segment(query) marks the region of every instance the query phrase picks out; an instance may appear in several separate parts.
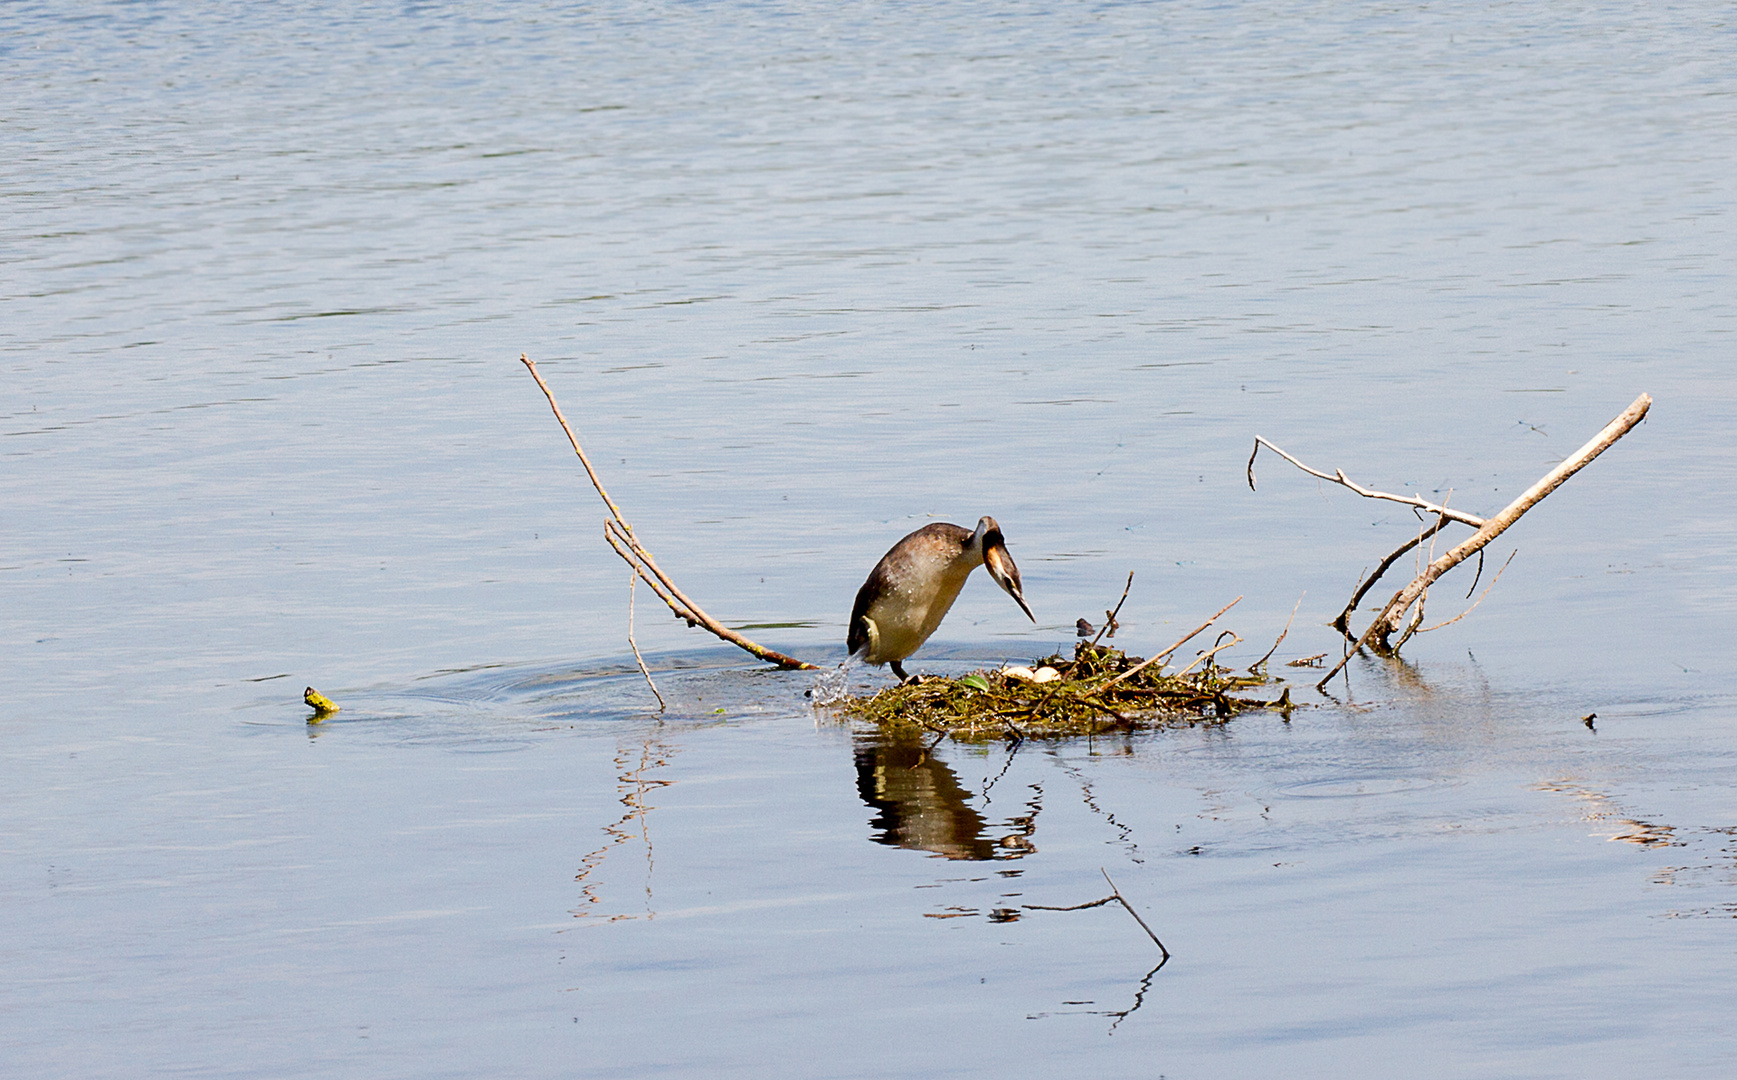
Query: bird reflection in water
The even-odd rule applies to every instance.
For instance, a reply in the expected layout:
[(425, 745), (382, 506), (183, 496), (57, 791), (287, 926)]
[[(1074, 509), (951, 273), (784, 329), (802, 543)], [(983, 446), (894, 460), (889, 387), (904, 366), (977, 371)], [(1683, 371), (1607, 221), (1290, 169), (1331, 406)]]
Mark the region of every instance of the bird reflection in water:
[(930, 755), (922, 743), (876, 735), (858, 737), (854, 753), (860, 797), (877, 813), (870, 823), (875, 830), (874, 841), (887, 845), (930, 852), (954, 860), (1018, 859), (1037, 850), (1030, 838), (1035, 831), (1035, 815), (1011, 818), (1003, 827), (1010, 831), (996, 838), (988, 835), (983, 818), (970, 803), (972, 795), (962, 788), (950, 767)]

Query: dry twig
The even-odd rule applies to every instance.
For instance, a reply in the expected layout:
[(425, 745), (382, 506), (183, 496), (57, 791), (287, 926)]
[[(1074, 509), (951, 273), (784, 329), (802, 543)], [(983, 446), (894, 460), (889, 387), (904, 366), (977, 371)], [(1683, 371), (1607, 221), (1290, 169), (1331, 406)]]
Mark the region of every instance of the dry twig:
[(1294, 606), (1285, 626), (1269, 651), (1246, 669), (1252, 674), (1258, 674), (1259, 670), (1270, 658), (1288, 634), (1289, 628), (1300, 605), (1302, 600), (1307, 595), (1305, 591)]
[(1322, 479), (1339, 484), (1364, 497), (1396, 502), (1477, 528), (1484, 524), (1483, 519), (1430, 502), (1418, 496), (1404, 496), (1368, 489), (1350, 480), (1341, 469), (1329, 474), (1308, 466), (1260, 436), (1256, 436), (1254, 449), (1248, 462), (1247, 477), (1251, 490), (1255, 490), (1254, 461), (1263, 445), (1301, 470)]
[(1161, 653), (1157, 654), (1095, 689), (1099, 692), (1126, 680), (1155, 663), (1160, 663), (1167, 659), (1179, 648), (1189, 640), (1203, 631), (1244, 597), (1239, 596), (1221, 609), (1204, 623)]
[(1112, 890), (1112, 894), (1101, 899), (1076, 905), (1058, 906), (1031, 904), (1021, 905), (1028, 910), (1070, 911), (1085, 910), (1106, 905), (1113, 902), (1119, 903), (1135, 920), (1160, 950), (1163, 961), (1167, 961), (1171, 956), (1162, 942), (1127, 899), (1121, 893), (1105, 869), (1099, 868)]
[(1453, 618), (1418, 631), (1420, 634), (1434, 631), (1456, 622), (1470, 614), (1489, 594), (1512, 559), (1517, 553), (1517, 548), (1504, 562), (1493, 578), (1491, 583), (1472, 605)]
[(1091, 645), (1096, 646), (1106, 633), (1112, 633), (1117, 626), (1116, 617), (1119, 613), (1129, 593), (1134, 576), (1134, 572), (1130, 570), (1124, 591), (1113, 610), (1106, 610), (1106, 619), (1091, 641)]
[(638, 580), (637, 572), (630, 572), (630, 592), (628, 642), (641, 672), (659, 703), (660, 711), (664, 711), (667, 707), (665, 702), (652, 679), (651, 675), (638, 649), (634, 634), (635, 587)]
[[(1243, 639), (1230, 631), (1224, 632), (1231, 635), (1231, 640), (1227, 642), (1221, 640), (1210, 649), (1203, 652), (1185, 668), (1175, 673), (1174, 677), (1181, 678), (1204, 660), (1209, 660), (1221, 651), (1241, 643)], [(1214, 668), (1208, 670), (1218, 670)]]
[(1653, 400), (1644, 392), (1621, 414), (1610, 422), (1601, 432), (1530, 487), (1496, 516), (1485, 521), (1472, 536), (1429, 563), (1417, 577), (1393, 596), (1341, 661), (1316, 685), (1319, 690), (1348, 663), (1349, 656), (1371, 643), (1390, 652), (1389, 640), (1407, 614), (1434, 581), (1481, 549), (1513, 524), (1526, 512), (1628, 432), (1644, 418)]
[(690, 626), (702, 626), (720, 639), (735, 645), (763, 660), (785, 669), (816, 669), (814, 665), (761, 646), (721, 624), (683, 594), (638, 541), (631, 527), (602, 485), (592, 465), (563, 414), (553, 394), (528, 356), (522, 354), (521, 359), (547, 398), (556, 417), (581, 461), (594, 487), (609, 509), (610, 519), (605, 522), (605, 537), (612, 548), (653, 590), (670, 608), (677, 618), (687, 621)]

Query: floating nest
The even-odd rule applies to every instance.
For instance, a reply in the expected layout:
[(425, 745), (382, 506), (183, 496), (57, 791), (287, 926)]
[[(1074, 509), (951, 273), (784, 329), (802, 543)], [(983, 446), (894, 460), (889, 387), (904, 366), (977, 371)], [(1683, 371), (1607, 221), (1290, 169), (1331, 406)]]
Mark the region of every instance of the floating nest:
[(1264, 676), (1233, 673), (1208, 663), (1203, 669), (1166, 675), (1158, 663), (1143, 667), (1142, 659), (1108, 647), (1080, 641), (1071, 660), (1058, 654), (1038, 659), (1032, 667), (976, 671), (954, 678), (933, 676), (883, 689), (870, 697), (851, 697), (843, 704), (846, 715), (870, 721), (889, 731), (926, 731), (969, 742), (1028, 737), (1059, 738), (1149, 728), (1221, 723), (1245, 709), (1273, 708), (1288, 712), (1291, 707), (1288, 688), (1275, 700), (1243, 696), (1249, 691), (1273, 682)]

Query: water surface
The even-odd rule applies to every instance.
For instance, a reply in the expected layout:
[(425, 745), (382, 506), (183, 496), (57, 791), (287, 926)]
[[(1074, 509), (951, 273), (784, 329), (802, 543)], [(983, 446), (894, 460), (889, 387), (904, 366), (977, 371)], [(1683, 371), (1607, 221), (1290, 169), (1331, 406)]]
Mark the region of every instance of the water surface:
[[(29, 1075), (978, 1075), (1123, 1075), (1724, 1076), (1732, 1054), (1733, 517), (1732, 25), (1723, 6), (1010, 5), (241, 8), (196, 4), (10, 7), (0, 45), (0, 665), (0, 854), (7, 925), (0, 1062)], [(1249, 664), (1303, 601), (1277, 661), (1340, 649), (1328, 622), (1363, 572), (1417, 523), (1263, 458), (1253, 493), (1242, 472), (1255, 434), (1368, 484), (1491, 514), (1646, 390), (1650, 419), (1498, 542), (1516, 560), (1473, 616), (1407, 645), (1408, 666), (1361, 661), (1318, 708), (1118, 741), (935, 750), (917, 758), (810, 706), (811, 676), (766, 672), (637, 600), (635, 631), (673, 708), (660, 718), (626, 651), (627, 572), (601, 542), (601, 509), (517, 355), (536, 357), (631, 521), (690, 596), (775, 647), (834, 664), (854, 588), (890, 543), (927, 520), (1001, 520), (1040, 624), (978, 579), (915, 666), (949, 672), (1062, 648), (1135, 577), (1117, 644), (1158, 649), (1231, 599)], [(1043, 911), (1106, 896), (1105, 870), (1175, 954), (1167, 965), (1120, 907)], [(298, 698), (311, 683), (346, 707), (314, 728)], [(1457, 614), (1466, 580), (1430, 610)]]

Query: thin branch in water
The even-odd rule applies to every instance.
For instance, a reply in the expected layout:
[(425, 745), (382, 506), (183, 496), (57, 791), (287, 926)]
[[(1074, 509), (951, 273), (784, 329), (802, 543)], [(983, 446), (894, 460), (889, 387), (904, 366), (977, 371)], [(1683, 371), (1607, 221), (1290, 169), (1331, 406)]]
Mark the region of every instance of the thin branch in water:
[(1204, 660), (1209, 660), (1221, 650), (1235, 646), (1244, 640), (1227, 630), (1226, 633), (1232, 633), (1232, 641), (1216, 644), (1212, 649), (1203, 652), (1185, 668), (1175, 673), (1174, 677), (1179, 679)]
[(1093, 901), (1075, 905), (1059, 906), (1032, 904), (1021, 905), (1026, 909), (1031, 910), (1066, 911), (1086, 910), (1106, 905), (1117, 901), (1117, 896), (1113, 895)]
[(666, 711), (666, 704), (655, 684), (637, 646), (634, 633), (635, 588), (638, 578), (636, 573), (630, 573), (630, 592), (628, 640), (637, 663), (648, 685), (659, 703), (659, 711)]
[(606, 521), (604, 528), (605, 539), (616, 552), (672, 611), (677, 618), (687, 621), (690, 627), (699, 625), (698, 615), (672, 595), (663, 584), (642, 562), (637, 551), (629, 545), (619, 526), (612, 521)]
[(548, 400), (556, 418), (567, 436), (595, 488), (608, 508), (613, 518), (631, 535), (632, 530), (621, 514), (620, 510), (604, 489), (588, 457), (582, 448), (560, 408), (552, 392), (541, 376), (534, 362), (529, 360), (528, 354), (521, 354), (521, 361), (528, 369)]
[(1289, 628), (1300, 605), (1302, 600), (1306, 595), (1306, 590), (1299, 598), (1286, 622), (1285, 626), (1269, 651), (1253, 664), (1246, 669), (1253, 675), (1267, 662), (1288, 634)]
[(1381, 577), (1405, 554), (1425, 539), (1432, 537), (1448, 524), (1448, 519), (1438, 518), (1437, 523), (1422, 535), (1408, 539), (1405, 543), (1382, 560), (1371, 577), (1361, 582), (1341, 614), (1331, 624), (1350, 640), (1356, 639), (1349, 629), (1349, 619), (1365, 596)]
[(1116, 617), (1119, 613), (1129, 593), (1134, 576), (1134, 572), (1130, 570), (1123, 594), (1113, 610), (1107, 612), (1107, 618), (1104, 624), (1099, 629), (1090, 644), (1095, 647), (1101, 638), (1116, 625)]
[(1154, 942), (1160, 950), (1164, 961), (1168, 960), (1170, 956), (1167, 949), (1137, 911), (1121, 893), (1106, 871), (1101, 867), (1101, 872), (1112, 889), (1112, 897), (1122, 905)]
[(1477, 552), (1512, 525), (1525, 513), (1630, 431), (1646, 416), (1652, 402), (1651, 396), (1642, 392), (1627, 409), (1578, 450), (1533, 484), (1498, 515), (1486, 521), (1475, 534), (1435, 560), (1409, 584), (1394, 595), (1339, 664), (1316, 685), (1319, 690), (1348, 663), (1349, 656), (1374, 642), (1384, 647), (1410, 609), (1433, 582)]
[(560, 408), (551, 390), (528, 355), (522, 353), (521, 360), (544, 393), (557, 419), (582, 463), (594, 487), (609, 510), (610, 520), (605, 521), (605, 535), (610, 545), (674, 612), (692, 626), (701, 626), (719, 638), (741, 648), (760, 659), (787, 669), (817, 670), (816, 666), (764, 647), (724, 626), (685, 596), (636, 538), (632, 528), (606, 491)]
[(1475, 590), (1478, 583), (1481, 579), (1481, 575), (1484, 568), (1484, 563), (1485, 549), (1480, 549), (1478, 553), (1478, 564), (1473, 580), (1465, 597), (1469, 599)]
[(1441, 628), (1456, 622), (1470, 614), (1489, 594), (1494, 588), (1500, 577), (1517, 553), (1517, 549), (1515, 549), (1494, 576), (1491, 583), (1471, 606), (1454, 618), (1416, 632), (1421, 633), (1427, 633)]
[[(1428, 597), (1427, 588), (1419, 597), (1412, 611), (1410, 620), (1401, 635), (1399, 642), (1392, 647), (1395, 651), (1413, 636), (1421, 626)], [(1439, 530), (1429, 532), (1430, 542), (1427, 557), (1421, 544), (1426, 531), (1422, 524), (1425, 519), (1420, 516), (1420, 529), (1418, 539), (1416, 569), (1413, 573), (1421, 573), (1424, 567), (1435, 559), (1435, 538)], [(1446, 519), (1437, 519), (1439, 524)]]

